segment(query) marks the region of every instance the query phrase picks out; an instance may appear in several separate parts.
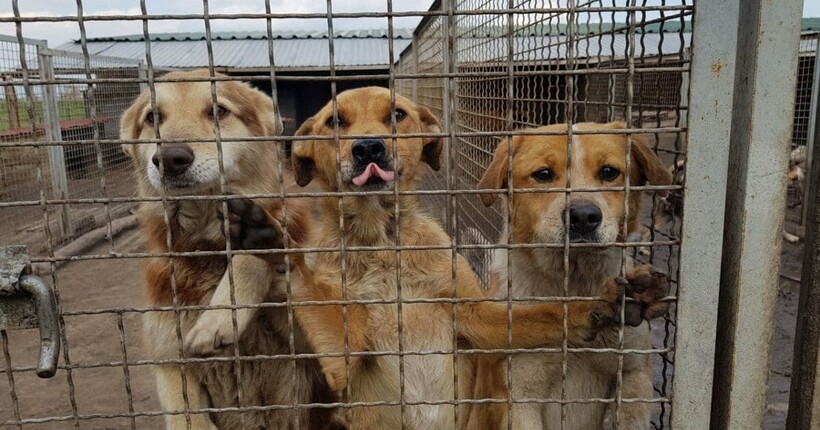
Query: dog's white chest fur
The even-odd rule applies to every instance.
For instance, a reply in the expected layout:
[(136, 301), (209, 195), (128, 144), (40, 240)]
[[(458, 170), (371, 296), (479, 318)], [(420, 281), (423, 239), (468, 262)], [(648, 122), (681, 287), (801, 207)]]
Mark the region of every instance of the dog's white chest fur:
[[(564, 267), (563, 250), (538, 251), (529, 256), (520, 250), (496, 250), (491, 268), (501, 281), (496, 296), (506, 297), (508, 278), (512, 297), (551, 296), (563, 296), (565, 289), (568, 296), (594, 296), (599, 294), (606, 280), (619, 274), (622, 262), (622, 251), (616, 247), (600, 251), (571, 253), (567, 272)], [(562, 377), (563, 353), (547, 354), (521, 354), (512, 358), (512, 395), (516, 398), (562, 398), (562, 380), (566, 383), (564, 394), (569, 399), (612, 398), (618, 369), (618, 359), (616, 354), (568, 354), (567, 359), (567, 375)], [(533, 423), (541, 423), (536, 427), (547, 429), (560, 428), (561, 410), (558, 404), (535, 404), (519, 407), (513, 414), (513, 429), (532, 428)], [(587, 404), (568, 405), (566, 413), (566, 429), (577, 430), (601, 427), (606, 409), (606, 404)], [(638, 327), (626, 327), (624, 331), (624, 347), (645, 349), (650, 347), (649, 332), (644, 324)], [(590, 344), (582, 346), (598, 348), (619, 348), (618, 333), (614, 330), (602, 333)], [(637, 374), (648, 366), (648, 356), (626, 355), (622, 370), (627, 373)], [(651, 372), (648, 393), (632, 393), (623, 397), (651, 397)], [(563, 277), (568, 272), (566, 284)], [(628, 269), (632, 261), (626, 261)]]

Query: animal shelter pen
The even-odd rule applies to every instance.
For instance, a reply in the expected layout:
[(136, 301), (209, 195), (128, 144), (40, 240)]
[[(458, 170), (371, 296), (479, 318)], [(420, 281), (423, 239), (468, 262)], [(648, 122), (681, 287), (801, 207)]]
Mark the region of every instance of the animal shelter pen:
[[(568, 356), (574, 352), (618, 355), (616, 393), (604, 398), (561, 398), (406, 400), (403, 374), (399, 400), (332, 404), (341, 409), (390, 405), (405, 410), (415, 405), (504, 404), (561, 404), (563, 423), (567, 403), (605, 403), (617, 410), (634, 402), (653, 405), (653, 428), (696, 429), (762, 428), (785, 196), (785, 173), (793, 110), (800, 8), (799, 2), (739, 1), (438, 0), (428, 9), (397, 10), (391, 0), (379, 11), (350, 11), (329, 0), (325, 12), (290, 13), (274, 10), (266, 0), (266, 13), (210, 13), (211, 2), (203, 1), (202, 13), (152, 15), (144, 0), (139, 15), (97, 15), (84, 13), (81, 0), (75, 16), (27, 16), (13, 0), (14, 16), (0, 17), (0, 23), (14, 23), (17, 34), (0, 37), (0, 70), (7, 109), (0, 116), (2, 246), (28, 245), (28, 250), (10, 249), (17, 259), (0, 262), (0, 328), (3, 350), (0, 384), (0, 426), (8, 428), (153, 428), (161, 426), (162, 416), (254, 412), (266, 410), (320, 408), (326, 404), (242, 405), (241, 391), (235, 407), (191, 409), (163, 412), (152, 393), (150, 369), (162, 364), (233, 363), (268, 360), (296, 363), (297, 352), (273, 356), (240, 356), (238, 347), (214, 358), (186, 356), (178, 333), (179, 358), (163, 359), (142, 354), (138, 327), (147, 313), (205, 309), (201, 306), (151, 308), (110, 294), (143, 289), (143, 280), (117, 273), (152, 257), (130, 241), (118, 240), (116, 223), (140, 201), (231, 200), (237, 195), (191, 196), (135, 197), (131, 169), (118, 149), (121, 143), (118, 118), (143, 88), (154, 94), (166, 70), (152, 54), (151, 26), (166, 21), (202, 21), (210, 82), (233, 80), (269, 82), (275, 99), (277, 84), (298, 79), (331, 83), (327, 99), (335, 104), (339, 86), (383, 78), (395, 92), (430, 110), (441, 121), (441, 132), (420, 135), (445, 139), (441, 171), (427, 173), (420, 190), (400, 193), (417, 196), (453, 239), (448, 249), (465, 257), (484, 284), (489, 284), (493, 254), (527, 247), (519, 244), (497, 245), (504, 230), (501, 204), (485, 209), (476, 188), (502, 137), (550, 133), (524, 130), (542, 124), (624, 121), (628, 152), (641, 134), (668, 166), (686, 160), (684, 184), (624, 186), (619, 191), (645, 194), (639, 217), (649, 234), (626, 237), (610, 245), (669, 274), (671, 311), (652, 322), (651, 349), (578, 349), (567, 343), (534, 351)], [(297, 19), (327, 23), (328, 76), (280, 74), (272, 31), (280, 21)], [(341, 74), (333, 25), (343, 19), (377, 19), (387, 27), (389, 71), (379, 75)], [(216, 77), (227, 53), (214, 48), (211, 22), (238, 19), (264, 23), (269, 43), (269, 72)], [(87, 48), (86, 25), (102, 21), (141, 22), (145, 61), (94, 55)], [(54, 290), (61, 352), (52, 380), (39, 380), (35, 374), (50, 374), (47, 359), (37, 366), (40, 339), (31, 327), (49, 328), (25, 286), (38, 276)], [(80, 34), (81, 53), (57, 51), (24, 37), (27, 25), (42, 23), (76, 23)], [(630, 398), (621, 393), (623, 359), (630, 354), (651, 357), (654, 397)], [(454, 347), (448, 351), (402, 351), (399, 324), (399, 350), (344, 354), (348, 357), (391, 355), (400, 358), (429, 355), (477, 356), (491, 351)], [(682, 195), (682, 216), (661, 227), (655, 221), (663, 193)], [(61, 250), (68, 240), (101, 226), (104, 242), (70, 255)], [(394, 50), (395, 19), (421, 17), (407, 49)], [(317, 252), (389, 251), (397, 255), (443, 248), (408, 246), (308, 249)], [(157, 255), (167, 259), (260, 253), (226, 246), (226, 250)], [(270, 198), (343, 197), (347, 192), (252, 195)], [(502, 302), (591, 300), (566, 294), (555, 297), (504, 298)], [(399, 310), (413, 300), (342, 300), (340, 304), (395, 304)], [(283, 303), (227, 306), (232, 309), (268, 308), (301, 306), (289, 299)], [(215, 141), (219, 151), (238, 141), (218, 134)], [(255, 140), (298, 143), (303, 137), (280, 136)], [(613, 190), (604, 188), (573, 189), (571, 184), (559, 194)], [(98, 405), (84, 399), (101, 392), (110, 402)], [(545, 191), (512, 189), (502, 191), (509, 197)], [(381, 137), (396, 144), (396, 115), (392, 115), (393, 133)], [(106, 280), (117, 276), (128, 288), (115, 289)], [(143, 146), (169, 143), (158, 138), (140, 141)], [(563, 135), (596, 134), (570, 127)], [(568, 256), (571, 246), (568, 237), (558, 245)], [(45, 270), (31, 274), (26, 260)], [(511, 357), (522, 350), (494, 351)]]

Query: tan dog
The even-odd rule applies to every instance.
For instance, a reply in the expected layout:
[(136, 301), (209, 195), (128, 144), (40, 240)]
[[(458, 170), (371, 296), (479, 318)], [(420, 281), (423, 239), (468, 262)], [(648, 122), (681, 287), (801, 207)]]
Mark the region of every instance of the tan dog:
[[(220, 170), (214, 128), (218, 120), (222, 138), (273, 136), (281, 132), (281, 124), (271, 98), (243, 83), (223, 81), (216, 83), (218, 105), (214, 116), (210, 82), (157, 83), (156, 88), (156, 115), (152, 110), (149, 91), (143, 92), (121, 118), (121, 139), (155, 139), (155, 123), (163, 139), (198, 139), (190, 143), (165, 143), (158, 152), (156, 144), (124, 144), (123, 149), (133, 159), (140, 197), (220, 194)], [(285, 405), (329, 400), (316, 360), (298, 360), (295, 372), (289, 360), (242, 361), (238, 381), (230, 362), (185, 365), (188, 409), (246, 406)], [(225, 240), (217, 214), (222, 203), (214, 200), (174, 200), (164, 205), (160, 202), (142, 202), (139, 217), (148, 253), (168, 253), (167, 236), (170, 227), (170, 251), (181, 252), (225, 250)], [(151, 258), (145, 268), (147, 299), (151, 306), (230, 304), (230, 289), (226, 258), (222, 256)], [(224, 171), (228, 189), (238, 194), (265, 193), (276, 195), (279, 191), (278, 146), (273, 141), (235, 142), (222, 142)], [(287, 310), (278, 308), (236, 310), (239, 339), (238, 348), (241, 355), (290, 354)], [(190, 415), (192, 429), (297, 428), (323, 428), (327, 421), (328, 410), (275, 409), (259, 412), (200, 414)], [(234, 339), (231, 310), (178, 311), (179, 321), (187, 357), (194, 355), (232, 356)], [(285, 294), (284, 276), (256, 257), (238, 255), (232, 259), (236, 304), (284, 301)], [(146, 347), (153, 359), (179, 359), (176, 312), (150, 312), (145, 314)], [(158, 394), (163, 410), (178, 413), (166, 416), (167, 428), (181, 429), (187, 428), (180, 366), (163, 365), (156, 368)], [(304, 204), (292, 199), (286, 208), (290, 222), (287, 231), (298, 242), (307, 227)], [(206, 70), (165, 74), (168, 79), (201, 78), (210, 76)], [(277, 198), (259, 202), (281, 220), (282, 208)], [(296, 352), (309, 351), (296, 330)], [(242, 397), (239, 404), (237, 382), (241, 385)]]
[[(444, 403), (469, 397), (476, 376), (471, 361), (460, 356), (454, 363), (452, 353), (458, 341), (480, 348), (507, 348), (507, 303), (479, 301), (462, 302), (455, 305), (445, 300), (483, 298), (478, 279), (463, 258), (446, 249), (346, 251), (343, 259), (339, 252), (316, 252), (306, 259), (294, 257), (295, 313), (313, 349), (320, 354), (337, 354), (319, 358), (331, 388), (351, 402), (393, 402), (393, 406), (343, 407), (344, 420), (352, 429), (445, 428), (465, 427), (468, 408), (460, 408), (461, 418), (456, 422), (454, 405)], [(372, 246), (450, 247), (450, 237), (420, 208), (415, 195), (396, 196), (389, 191), (395, 187), (401, 192), (413, 190), (426, 165), (438, 170), (442, 143), (438, 138), (398, 138), (393, 142), (375, 137), (356, 139), (340, 138), (338, 150), (333, 140), (299, 140), (294, 143), (293, 160), (298, 184), (305, 186), (316, 178), (327, 191), (382, 191), (386, 193), (323, 198), (320, 214), (306, 244), (310, 247), (331, 248)], [(330, 103), (302, 125), (296, 136), (333, 136), (336, 127), (341, 134), (365, 136), (391, 133), (390, 91), (384, 88), (370, 87), (343, 92), (337, 96), (338, 122)], [(531, 347), (561, 342), (564, 307), (559, 303), (544, 303), (536, 305), (512, 305), (512, 347)], [(614, 326), (622, 284), (610, 278), (597, 285), (603, 300), (568, 303), (568, 337), (577, 343), (596, 336), (598, 328)], [(394, 101), (397, 133), (437, 133), (441, 128), (429, 111), (398, 95)], [(359, 300), (394, 301), (401, 291), (401, 325), (397, 303), (356, 304), (298, 305), (299, 301), (322, 301)], [(232, 225), (231, 232), (258, 230), (259, 224), (253, 221), (250, 229)], [(665, 281), (650, 286), (650, 292), (664, 292)], [(355, 354), (347, 360), (339, 355), (347, 351)], [(443, 404), (420, 405), (413, 402), (439, 402)], [(397, 351), (408, 353), (400, 362)], [(398, 404), (402, 399), (409, 404), (402, 409)], [(396, 278), (400, 259), (400, 285)], [(458, 388), (455, 383), (454, 373), (458, 372)], [(440, 300), (430, 304), (419, 300)], [(236, 242), (252, 242), (239, 237)], [(340, 230), (340, 215), (345, 223)]]
[[(568, 207), (563, 193), (517, 193), (513, 197), (510, 238), (513, 244), (547, 243), (563, 244), (567, 233), (572, 244), (623, 242), (629, 232), (637, 231), (641, 191), (631, 191), (626, 206), (623, 191), (578, 191), (570, 193)], [(512, 150), (512, 185), (514, 189), (531, 188), (565, 188), (567, 184), (567, 135), (540, 136), (514, 136), (499, 143), (492, 161), (479, 184), (479, 189), (507, 189), (509, 151)], [(508, 253), (497, 250), (493, 263), (493, 273), (497, 285), (506, 286), (508, 279), (508, 254), (513, 297), (564, 295), (564, 248), (515, 248)], [(574, 135), (571, 145), (570, 183), (573, 188), (624, 186), (626, 168), (626, 136), (622, 134)], [(614, 398), (618, 360), (616, 353), (569, 354), (566, 379), (566, 399), (589, 399)], [(521, 403), (513, 406), (513, 429), (600, 429), (604, 422), (606, 403), (574, 403), (566, 406), (566, 426), (561, 426), (561, 406), (556, 403)], [(562, 394), (562, 354), (532, 354), (512, 356), (512, 398), (560, 399)], [(595, 296), (601, 293), (603, 284), (621, 271), (622, 247), (576, 248), (569, 250), (568, 295), (573, 296)], [(651, 151), (642, 138), (633, 135), (629, 176), (631, 185), (668, 185), (672, 179), (659, 158)], [(653, 397), (652, 373), (648, 355), (624, 354), (621, 394), (624, 399)], [(650, 429), (650, 409), (647, 403), (623, 403), (619, 412), (619, 429)], [(497, 360), (480, 390), (481, 397), (506, 398), (506, 360)], [(651, 347), (648, 327), (625, 327), (624, 348), (647, 349)], [(591, 346), (599, 348), (618, 348), (617, 330), (603, 331)], [(623, 123), (596, 124), (575, 124), (573, 130), (624, 129)], [(506, 405), (489, 407), (497, 425), (506, 429)], [(647, 319), (662, 315), (669, 306), (660, 302), (647, 308), (643, 316)], [(633, 271), (629, 277), (662, 276), (653, 273), (648, 265)], [(561, 124), (542, 127), (536, 130), (567, 132), (567, 125)], [(496, 194), (486, 194), (481, 198), (487, 207), (496, 200)], [(506, 288), (496, 288), (497, 297), (506, 297)], [(500, 242), (506, 243), (508, 235), (505, 231)], [(567, 226), (564, 217), (568, 210), (569, 222)], [(485, 359), (480, 368), (488, 367)]]

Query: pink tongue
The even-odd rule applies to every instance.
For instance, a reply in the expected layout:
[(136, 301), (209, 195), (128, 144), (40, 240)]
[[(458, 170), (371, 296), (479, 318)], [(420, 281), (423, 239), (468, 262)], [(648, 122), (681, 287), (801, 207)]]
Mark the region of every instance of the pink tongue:
[(365, 169), (362, 174), (352, 179), (352, 181), (355, 185), (360, 187), (366, 184), (366, 183), (373, 175), (377, 176), (385, 182), (390, 182), (394, 180), (394, 175), (395, 175), (393, 171), (385, 171), (381, 169), (378, 165), (374, 163), (370, 163)]

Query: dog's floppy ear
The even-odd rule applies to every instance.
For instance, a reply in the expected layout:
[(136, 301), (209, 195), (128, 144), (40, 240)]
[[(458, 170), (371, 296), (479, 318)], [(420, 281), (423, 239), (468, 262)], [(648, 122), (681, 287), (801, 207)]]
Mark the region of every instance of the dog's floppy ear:
[(230, 81), (224, 81), (219, 83), (225, 90), (225, 97), (231, 98), (240, 109), (238, 113), (239, 118), (248, 128), (253, 136), (275, 136), (280, 135), (283, 131), (283, 126), (276, 105), (270, 96), (244, 82)]
[[(633, 135), (632, 138), (631, 152), (634, 160), (637, 164), (641, 175), (640, 179), (640, 183), (648, 183), (654, 185), (671, 185), (673, 177), (662, 161), (650, 147), (644, 137)], [(667, 191), (658, 191), (658, 195), (664, 196), (667, 195)]]
[[(134, 140), (138, 138), (142, 131), (141, 113), (148, 101), (148, 93), (142, 92), (127, 110), (123, 114), (120, 121), (120, 140)], [(132, 143), (123, 143), (121, 146), (126, 155), (132, 158), (136, 156), (136, 144)]]
[(258, 119), (262, 127), (264, 135), (269, 136), (278, 136), (283, 133), (284, 129), (277, 105), (272, 98), (257, 90), (253, 90), (260, 96), (259, 101), (260, 105), (264, 106), (264, 109), (259, 109), (257, 113)]
[[(421, 160), (428, 164), (433, 170), (437, 171), (441, 168), (440, 158), (443, 148), (443, 139), (439, 137), (425, 137)], [(420, 120), (421, 131), (425, 133), (441, 133), (441, 128), (438, 119), (426, 108), (421, 105), (416, 107)]]
[[(631, 153), (633, 162), (637, 164), (640, 175), (637, 179), (637, 184), (649, 183), (653, 185), (670, 185), (672, 182), (672, 175), (662, 161), (652, 149), (644, 136), (636, 135), (631, 135)], [(613, 129), (626, 129), (626, 124), (622, 122), (612, 122), (605, 125)], [(667, 191), (659, 191), (658, 194), (662, 196), (666, 195)]]
[(258, 106), (255, 111), (256, 118), (261, 127), (261, 136), (276, 136), (281, 135), (284, 129), (278, 110), (272, 99), (266, 95), (259, 93), (259, 97), (255, 97), (259, 103), (254, 106)]
[[(509, 165), (509, 154), (510, 142), (509, 138), (504, 138), (497, 146), (492, 160), (477, 186), (478, 190), (494, 190), (506, 188)], [(484, 205), (488, 207), (494, 203), (497, 197), (496, 193), (490, 193), (486, 194), (481, 194), (480, 197)]]
[[(297, 185), (304, 187), (309, 184), (313, 179), (315, 163), (314, 158), (314, 141), (308, 140), (293, 141), (292, 152), (292, 161), (295, 173)], [(313, 127), (316, 121), (315, 117), (311, 117), (304, 122), (296, 132), (294, 136), (303, 136), (313, 134)]]
[(668, 185), (672, 183), (672, 176), (666, 168), (660, 158), (654, 151), (650, 149), (643, 137), (637, 136), (632, 136), (632, 153), (641, 168), (641, 173), (646, 181), (653, 185)]

